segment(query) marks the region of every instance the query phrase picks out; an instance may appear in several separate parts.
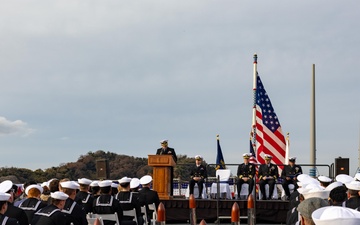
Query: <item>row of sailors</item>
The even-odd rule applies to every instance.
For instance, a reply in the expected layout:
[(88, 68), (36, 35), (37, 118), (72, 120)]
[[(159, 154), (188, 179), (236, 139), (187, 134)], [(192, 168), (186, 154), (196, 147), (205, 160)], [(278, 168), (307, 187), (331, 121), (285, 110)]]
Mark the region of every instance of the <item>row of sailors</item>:
[[(144, 219), (141, 213), (141, 206), (145, 206), (147, 211), (147, 215), (152, 215), (152, 212), (146, 207), (154, 202), (157, 208), (160, 202), (157, 192), (150, 189), (152, 181), (152, 176), (146, 175), (140, 179), (123, 177), (116, 183), (110, 180), (98, 181), (92, 181), (86, 178), (78, 179), (78, 182), (72, 181), (65, 179), (60, 181), (56, 179), (51, 180), (47, 185), (30, 184), (25, 189), (25, 193), (26, 197), (14, 202), (16, 186), (11, 181), (7, 180), (0, 183), (0, 225), (68, 225), (72, 223), (74, 225), (87, 225), (86, 213), (107, 214), (113, 214), (116, 212), (121, 225), (144, 225)], [(123, 215), (123, 211), (135, 209), (138, 223), (134, 222), (133, 217)], [(115, 222), (104, 220), (105, 225), (113, 225)], [(48, 194), (43, 192), (49, 186), (52, 191)], [(115, 187), (119, 190), (116, 194), (113, 194)], [(54, 183), (59, 184), (56, 189)], [(89, 193), (91, 189), (94, 193)]]
[(348, 175), (342, 174), (336, 176), (334, 181), (328, 177), (324, 176), (319, 176), (317, 179), (313, 178), (306, 174), (302, 174), (297, 177), (297, 184), (299, 187), (291, 194), (289, 202), (289, 209), (287, 216), (287, 225), (301, 224), (302, 225), (321, 225), (325, 224), (327, 225), (340, 224), (345, 221), (345, 225), (360, 224), (360, 173), (353, 177)]

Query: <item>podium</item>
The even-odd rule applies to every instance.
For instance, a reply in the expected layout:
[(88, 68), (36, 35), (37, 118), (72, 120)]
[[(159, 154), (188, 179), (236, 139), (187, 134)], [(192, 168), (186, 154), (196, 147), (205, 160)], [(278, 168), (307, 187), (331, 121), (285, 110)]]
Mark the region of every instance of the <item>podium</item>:
[(176, 165), (175, 161), (173, 159), (172, 155), (148, 155), (148, 165), (153, 167), (153, 190), (157, 191), (160, 199), (163, 199), (167, 200), (171, 198), (170, 196), (171, 186), (172, 182), (171, 181), (172, 174), (170, 173), (172, 172), (171, 168)]

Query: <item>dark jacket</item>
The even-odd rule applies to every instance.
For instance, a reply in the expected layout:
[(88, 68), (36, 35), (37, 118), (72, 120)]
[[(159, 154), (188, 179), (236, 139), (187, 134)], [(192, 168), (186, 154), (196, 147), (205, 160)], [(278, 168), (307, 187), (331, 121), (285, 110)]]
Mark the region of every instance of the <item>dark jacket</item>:
[(82, 206), (78, 204), (73, 200), (70, 198), (68, 198), (65, 203), (64, 209), (62, 211), (66, 216), (66, 224), (68, 225), (71, 223), (73, 223), (73, 225), (87, 225), (88, 223), (86, 217), (86, 213)]
[(161, 148), (157, 149), (156, 155), (170, 154), (172, 155), (175, 162), (176, 164), (177, 160), (177, 157), (174, 149), (172, 148), (167, 147), (166, 149)]
[(0, 224), (4, 224), (3, 223), (6, 225), (19, 225), (18, 221), (16, 219), (12, 218), (10, 218), (2, 214), (0, 214)]
[(40, 209), (45, 207), (48, 205), (42, 201), (35, 198), (27, 198), (23, 202), (22, 201), (18, 207), (22, 209), (23, 209), (27, 216), (29, 222), (31, 222), (35, 213), (36, 212)]
[(267, 164), (264, 164), (260, 165), (258, 174), (260, 181), (264, 176), (269, 177), (274, 177), (272, 178), (277, 179), (279, 175), (278, 170), (278, 169), (277, 165), (270, 163), (270, 164), (269, 168)]
[(248, 178), (252, 179), (255, 175), (256, 169), (254, 164), (250, 163), (249, 162), (246, 166), (245, 163), (243, 163), (238, 166), (237, 174), (238, 178), (248, 177)]
[(90, 193), (82, 191), (79, 191), (76, 195), (76, 200), (75, 200), (78, 204), (82, 205), (86, 213), (92, 212), (93, 202), (94, 198)]
[(51, 204), (41, 209), (37, 212), (35, 213), (32, 222), (31, 220), (31, 225), (66, 225), (66, 218), (65, 214), (61, 212), (61, 210), (57, 207), (55, 205)]
[(29, 225), (29, 222), (26, 214), (25, 211), (20, 208), (13, 206), (13, 204), (9, 203), (8, 204), (8, 208), (4, 215), (9, 217), (12, 218), (16, 219), (19, 223), (19, 225)]

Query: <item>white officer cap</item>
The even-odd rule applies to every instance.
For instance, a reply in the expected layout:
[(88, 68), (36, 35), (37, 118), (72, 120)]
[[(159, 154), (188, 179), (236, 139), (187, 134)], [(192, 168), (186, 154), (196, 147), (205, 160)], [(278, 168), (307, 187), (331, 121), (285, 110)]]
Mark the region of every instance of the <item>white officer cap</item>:
[(13, 182), (9, 180), (6, 180), (0, 183), (0, 192), (5, 193), (9, 191), (12, 187), (13, 186)]
[(99, 184), (100, 187), (110, 187), (112, 183), (112, 181), (108, 180), (103, 180), (105, 181), (100, 181)]
[(200, 155), (196, 155), (195, 158), (197, 160), (202, 160), (202, 156)]
[(264, 157), (266, 159), (272, 159), (272, 156), (268, 154), (265, 154)]
[(60, 191), (55, 191), (57, 192), (52, 192), (51, 194), (51, 198), (61, 200), (66, 200), (69, 196), (66, 194)]
[(360, 191), (360, 182), (358, 181), (350, 181), (352, 182), (348, 183), (345, 184), (347, 188), (351, 190), (355, 190)]
[(340, 186), (343, 186), (343, 183), (336, 181), (332, 183), (325, 188), (325, 190), (331, 191), (333, 189)]
[(335, 179), (336, 179), (336, 181), (342, 182), (344, 184), (349, 183), (354, 180), (354, 178), (348, 175), (344, 174), (341, 174), (337, 175)]
[(352, 225), (359, 225), (360, 223), (360, 212), (350, 208), (334, 206), (325, 206), (327, 207), (323, 207), (316, 210), (312, 213), (312, 218), (316, 225), (337, 225), (341, 224)]
[(166, 139), (160, 141), (161, 144), (168, 143), (168, 140)]
[(250, 153), (245, 153), (241, 156), (243, 156), (243, 158), (248, 159), (253, 155)]
[(318, 179), (320, 182), (327, 182), (328, 183), (332, 181), (331, 178), (330, 178), (326, 176), (319, 176)]
[(31, 184), (33, 185), (29, 185), (25, 190), (25, 194), (28, 195), (29, 190), (35, 188), (39, 190), (41, 194), (43, 192), (43, 188), (40, 186), (36, 184)]
[(290, 160), (288, 161), (295, 162), (297, 157), (289, 157), (288, 159)]
[(125, 176), (125, 177), (122, 178), (117, 181), (121, 184), (128, 183), (132, 182), (131, 181), (131, 178), (129, 178)]
[(75, 190), (80, 188), (80, 185), (74, 181), (65, 181), (60, 183), (61, 187), (71, 189), (75, 189)]
[(152, 177), (150, 175), (146, 175), (142, 177), (141, 176), (140, 183), (140, 184), (145, 185), (145, 184), (149, 184), (152, 180)]
[(0, 192), (0, 201), (8, 201), (10, 199), (11, 195), (7, 193)]
[(139, 187), (140, 183), (140, 179), (136, 178), (132, 178), (130, 183), (130, 187), (131, 189)]
[(90, 184), (91, 187), (99, 187), (99, 181), (92, 181)]
[(82, 179), (78, 179), (78, 183), (81, 184), (85, 185), (89, 185), (93, 182), (89, 179), (85, 178), (80, 178)]

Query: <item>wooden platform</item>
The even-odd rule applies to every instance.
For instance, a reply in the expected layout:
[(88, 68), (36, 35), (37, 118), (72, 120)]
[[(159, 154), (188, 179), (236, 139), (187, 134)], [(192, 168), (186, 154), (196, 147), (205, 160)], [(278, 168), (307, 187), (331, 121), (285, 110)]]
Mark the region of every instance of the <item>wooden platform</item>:
[[(197, 218), (199, 222), (203, 219), (208, 223), (212, 223), (216, 221), (220, 215), (223, 219), (227, 217), (231, 219), (231, 209), (234, 203), (237, 202), (239, 206), (240, 210), (240, 217), (247, 217), (247, 201), (241, 200), (220, 200), (218, 201), (213, 199), (207, 200), (196, 200), (196, 204), (197, 206), (196, 210)], [(289, 201), (273, 200), (268, 200), (266, 201), (256, 201), (256, 222), (262, 222), (279, 224), (280, 223), (286, 223), (286, 216), (288, 209)], [(172, 199), (170, 200), (161, 200), (165, 206), (167, 223), (184, 223), (188, 222), (190, 217), (189, 200), (185, 199)], [(219, 210), (219, 216), (217, 213), (217, 205)]]

